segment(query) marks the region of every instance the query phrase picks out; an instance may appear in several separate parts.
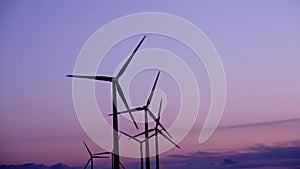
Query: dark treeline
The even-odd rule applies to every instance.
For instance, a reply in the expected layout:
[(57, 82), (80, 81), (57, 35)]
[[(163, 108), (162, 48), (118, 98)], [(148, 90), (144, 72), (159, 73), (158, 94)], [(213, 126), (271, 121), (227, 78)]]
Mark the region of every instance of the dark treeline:
[(61, 163), (56, 164), (49, 166), (43, 164), (27, 163), (28, 164), (16, 165), (0, 165), (0, 169), (81, 169), (81, 167), (71, 167), (65, 164)]

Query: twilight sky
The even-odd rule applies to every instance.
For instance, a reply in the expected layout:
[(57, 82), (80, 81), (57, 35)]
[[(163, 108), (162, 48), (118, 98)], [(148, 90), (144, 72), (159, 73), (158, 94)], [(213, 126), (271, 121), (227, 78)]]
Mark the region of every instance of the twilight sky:
[[(95, 149), (100, 149), (90, 140), (81, 127), (74, 110), (72, 96), (72, 81), (64, 76), (72, 73), (78, 55), (86, 40), (97, 30), (111, 21), (125, 15), (141, 12), (163, 12), (179, 16), (191, 22), (204, 32), (214, 45), (218, 52), (223, 63), (227, 80), (227, 101), (220, 127), (209, 141), (202, 145), (198, 144), (198, 136), (209, 107), (210, 99), (209, 79), (203, 65), (193, 57), (191, 53), (180, 48), (177, 43), (156, 35), (150, 35), (142, 46), (143, 49), (154, 47), (166, 49), (178, 54), (189, 65), (197, 80), (201, 94), (201, 101), (198, 118), (193, 130), (185, 140), (180, 144), (182, 151), (173, 150), (163, 155), (167, 163), (169, 155), (180, 154), (188, 156), (201, 150), (216, 152), (231, 151), (239, 152), (253, 147), (258, 144), (265, 146), (275, 146), (283, 143), (288, 145), (296, 141), (299, 150), (300, 135), (296, 132), (300, 130), (300, 78), (299, 74), (300, 52), (300, 3), (296, 1), (229, 1), (225, 2), (209, 1), (192, 1), (188, 2), (170, 1), (132, 2), (134, 1), (112, 2), (93, 1), (87, 4), (80, 1), (7, 1), (0, 1), (0, 74), (1, 78), (0, 93), (0, 164), (18, 164), (28, 162), (33, 162), (51, 164), (58, 162), (64, 162), (70, 165), (82, 165), (88, 157), (80, 141), (85, 140)], [(119, 44), (107, 55), (98, 72), (111, 75), (119, 64), (131, 51), (141, 37), (132, 37)], [(143, 104), (147, 95), (156, 72), (149, 70), (138, 76), (132, 83), (130, 95), (138, 95), (138, 99), (132, 99), (133, 103), (137, 105)], [(168, 103), (164, 116), (171, 116), (176, 110), (176, 92), (168, 98)], [(100, 109), (105, 112), (111, 111), (110, 100), (97, 93)], [(158, 85), (160, 89), (170, 93), (168, 85), (174, 85), (171, 79), (166, 74), (162, 74), (161, 81), (166, 81)], [(109, 93), (109, 85), (97, 84), (96, 91)], [(170, 125), (174, 119), (162, 120), (166, 125)], [(139, 81), (143, 80), (144, 84), (140, 85)], [(153, 77), (148, 80), (144, 77)]]

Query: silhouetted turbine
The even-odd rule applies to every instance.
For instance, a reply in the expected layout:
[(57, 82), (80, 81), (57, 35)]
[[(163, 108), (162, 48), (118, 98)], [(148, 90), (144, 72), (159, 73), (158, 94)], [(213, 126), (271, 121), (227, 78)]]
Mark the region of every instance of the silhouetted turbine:
[(146, 37), (146, 35), (145, 35), (136, 47), (123, 66), (115, 77), (105, 76), (93, 76), (73, 75), (67, 75), (67, 77), (81, 78), (85, 79), (89, 79), (103, 81), (111, 82), (112, 84), (113, 105), (113, 132), (114, 152), (113, 159), (114, 167), (112, 168), (119, 169), (119, 151), (118, 130), (117, 103), (116, 95), (117, 91), (126, 108), (136, 128), (138, 129), (137, 123), (136, 123), (130, 110), (121, 87), (118, 81), (125, 71), (133, 57), (143, 42)]
[[(154, 130), (154, 134), (152, 134), (149, 138), (153, 137), (154, 135), (155, 137), (155, 141), (156, 157), (156, 169), (159, 169), (159, 152), (158, 143), (159, 145), (158, 138), (158, 132), (161, 135), (170, 142), (178, 148), (180, 149), (180, 147), (175, 143), (166, 135), (158, 128), (160, 123), (161, 108), (162, 104), (162, 100), (161, 98), (160, 102), (158, 115), (156, 119), (156, 124), (154, 128), (148, 130), (148, 132), (153, 132)], [(145, 132), (143, 132), (141, 133), (136, 135), (130, 138), (135, 138), (137, 137), (145, 134)]]
[(140, 140), (136, 138), (135, 138), (132, 136), (131, 136), (128, 134), (124, 132), (120, 131), (121, 133), (138, 142), (139, 143), (140, 153), (140, 165), (141, 169), (143, 169), (143, 149), (142, 145), (145, 141), (145, 138), (144, 140)]
[[(145, 144), (146, 162), (146, 169), (150, 169), (150, 161), (149, 144), (149, 140), (146, 138), (149, 138), (148, 129), (148, 113), (152, 119), (153, 118), (156, 122), (157, 121), (155, 116), (149, 108), (149, 106), (152, 100), (153, 96), (157, 83), (158, 79), (160, 75), (160, 70), (157, 75), (153, 86), (149, 96), (147, 100), (147, 104), (141, 107), (136, 107), (136, 108), (120, 112), (117, 114), (122, 114), (132, 112), (136, 112), (144, 110), (145, 118), (145, 123), (144, 121), (145, 127)], [(171, 137), (170, 135), (164, 127), (158, 122), (158, 125)], [(112, 115), (111, 113), (110, 115)]]
[(93, 167), (94, 163), (93, 165), (93, 159), (96, 158), (107, 158), (109, 157), (101, 156), (102, 155), (107, 154), (107, 152), (101, 153), (100, 155), (100, 153), (96, 155), (97, 154), (92, 154), (92, 153), (84, 141), (83, 142), (84, 144), (90, 156), (90, 157), (85, 166), (84, 169), (86, 169), (89, 163), (91, 163), (91, 169), (93, 169), (94, 165)]

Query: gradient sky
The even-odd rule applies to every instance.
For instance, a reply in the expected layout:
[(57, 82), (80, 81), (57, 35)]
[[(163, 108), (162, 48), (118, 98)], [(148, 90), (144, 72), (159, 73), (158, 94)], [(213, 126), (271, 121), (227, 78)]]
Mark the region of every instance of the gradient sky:
[[(71, 165), (83, 165), (87, 154), (81, 144), (81, 140), (86, 140), (93, 148), (98, 149), (87, 136), (81, 128), (73, 107), (72, 96), (72, 81), (64, 76), (72, 73), (78, 55), (86, 40), (97, 30), (107, 23), (122, 16), (139, 12), (160, 12), (169, 13), (187, 19), (203, 31), (215, 46), (223, 63), (227, 79), (228, 91), (226, 108), (220, 125), (224, 127), (219, 129), (209, 141), (202, 145), (197, 142), (198, 136), (209, 106), (209, 80), (204, 68), (200, 62), (194, 62), (193, 57), (183, 57), (194, 73), (200, 88), (202, 101), (196, 125), (187, 139), (180, 143), (181, 147), (185, 147), (182, 154), (194, 153), (195, 148), (213, 151), (232, 150), (238, 151), (242, 148), (252, 147), (256, 144), (271, 145), (296, 141), (300, 141), (300, 136), (297, 132), (300, 128), (300, 75), (300, 56), (300, 3), (296, 1), (229, 1), (225, 2), (209, 1), (192, 1), (188, 2), (170, 1), (132, 2), (134, 1), (112, 2), (91, 1), (89, 4), (82, 1), (0, 1), (0, 74), (1, 78), (0, 93), (0, 164), (18, 164), (28, 162), (33, 162), (51, 164), (58, 162), (64, 162)], [(137, 43), (138, 38), (134, 37), (117, 46), (107, 57), (105, 61), (109, 66), (100, 67), (98, 71), (107, 74), (112, 74), (114, 69), (127, 55), (113, 55), (131, 51), (131, 47)], [(158, 47), (176, 52), (176, 42), (172, 45), (167, 45), (161, 37), (152, 35), (142, 48)], [(150, 86), (149, 81), (145, 80), (145, 92)], [(164, 156), (179, 153), (173, 149)], [(100, 108), (108, 112), (111, 106), (104, 106)], [(110, 101), (98, 96), (101, 103)], [(96, 89), (102, 90), (110, 86), (104, 85)], [(136, 100), (135, 104), (141, 104), (145, 100)], [(154, 72), (149, 71), (145, 76), (152, 76)], [(163, 121), (168, 124), (173, 123), (171, 119)], [(133, 91), (133, 94), (147, 95)], [(164, 84), (160, 84), (159, 88), (164, 89)], [(176, 103), (176, 99), (167, 99)], [(180, 56), (189, 54), (183, 52)], [(252, 124), (246, 127), (242, 124)], [(238, 126), (227, 128), (223, 126)], [(170, 110), (177, 109), (171, 106)]]

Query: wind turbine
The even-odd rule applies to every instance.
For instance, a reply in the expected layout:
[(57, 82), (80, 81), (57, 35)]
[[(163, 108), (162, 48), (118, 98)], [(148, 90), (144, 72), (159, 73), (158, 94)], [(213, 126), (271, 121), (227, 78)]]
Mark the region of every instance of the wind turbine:
[(146, 37), (146, 34), (141, 40), (132, 53), (129, 57), (128, 59), (115, 77), (111, 76), (93, 76), (73, 75), (67, 75), (67, 77), (81, 78), (85, 79), (89, 79), (103, 81), (111, 82), (112, 83), (113, 109), (113, 140), (114, 146), (113, 159), (114, 167), (112, 168), (119, 169), (119, 149), (118, 132), (119, 130), (118, 128), (117, 101), (116, 95), (117, 91), (122, 100), (136, 128), (138, 129), (137, 123), (136, 123), (130, 110), (121, 87), (118, 81), (125, 71), (133, 57), (134, 56)]
[(154, 128), (149, 130), (150, 133), (152, 129), (153, 131), (154, 129), (155, 133), (154, 134), (150, 136), (150, 138), (154, 136), (155, 136), (155, 140), (156, 152), (156, 169), (159, 169), (159, 156), (158, 141), (158, 133), (162, 135), (164, 137), (170, 142), (176, 146), (176, 147), (180, 149), (181, 148), (177, 145), (169, 138), (160, 130), (157, 128), (160, 126), (158, 126), (160, 122), (161, 108), (162, 104), (162, 100), (161, 98), (160, 103), (158, 115), (156, 122), (156, 126)]
[[(112, 159), (112, 168), (113, 166), (113, 157), (114, 153), (113, 155), (114, 150), (110, 152), (105, 152), (97, 153), (93, 154), (97, 156), (98, 155), (110, 154)], [(122, 165), (120, 166), (124, 169), (126, 168), (124, 166), (121, 162), (120, 160), (119, 165)], [(120, 139), (121, 135), (120, 136), (119, 134), (118, 139)]]
[[(154, 134), (152, 134), (149, 138), (153, 137), (154, 136), (155, 136), (155, 141), (156, 157), (156, 169), (159, 169), (159, 154), (158, 143), (159, 145), (158, 140), (158, 134), (162, 135), (162, 136), (178, 148), (180, 149), (180, 147), (175, 143), (166, 135), (162, 132), (162, 130), (158, 128), (160, 123), (160, 118), (162, 102), (162, 98), (160, 101), (160, 102), (158, 115), (156, 119), (156, 124), (154, 128), (148, 130), (149, 133), (154, 131)], [(133, 139), (141, 135), (144, 135), (146, 131), (144, 132), (143, 132), (132, 137), (130, 138), (134, 138)]]
[[(144, 114), (145, 122), (144, 121), (145, 127), (145, 133), (144, 131), (145, 137), (145, 144), (146, 162), (146, 169), (150, 169), (150, 157), (149, 146), (149, 142), (148, 137), (149, 139), (149, 134), (148, 129), (149, 131), (148, 124), (148, 113), (151, 117), (151, 118), (155, 120), (156, 122), (156, 118), (155, 116), (149, 108), (149, 106), (153, 97), (154, 91), (156, 87), (157, 82), (160, 75), (160, 70), (157, 75), (153, 86), (147, 101), (145, 105), (140, 107), (137, 107), (133, 109), (128, 110), (117, 113), (117, 114), (121, 114), (133, 112), (142, 111), (144, 110)], [(164, 127), (159, 123), (157, 124), (166, 132), (169, 137), (171, 137), (170, 135)], [(112, 115), (114, 114), (109, 114)]]
[(93, 167), (94, 163), (93, 165), (93, 159), (96, 158), (107, 158), (109, 157), (102, 156), (100, 155), (109, 154), (106, 152), (102, 153), (97, 155), (96, 154), (92, 154), (92, 153), (85, 142), (83, 141), (84, 144), (90, 156), (90, 157), (85, 166), (84, 169), (86, 169), (90, 162), (91, 164), (91, 169), (93, 169), (94, 165)]
[(140, 153), (140, 163), (141, 169), (143, 169), (143, 165), (144, 167), (143, 162), (143, 149), (142, 145), (145, 141), (145, 138), (144, 140), (140, 140), (132, 136), (131, 136), (128, 134), (124, 132), (120, 131), (121, 133), (134, 140), (138, 142), (139, 143)]

